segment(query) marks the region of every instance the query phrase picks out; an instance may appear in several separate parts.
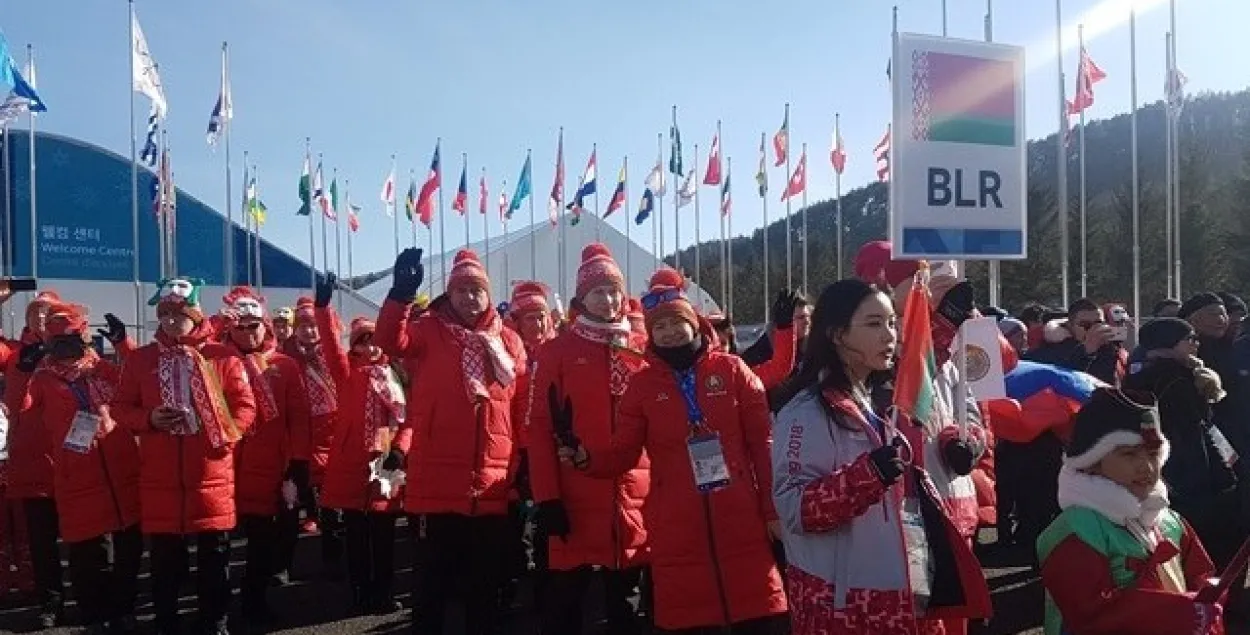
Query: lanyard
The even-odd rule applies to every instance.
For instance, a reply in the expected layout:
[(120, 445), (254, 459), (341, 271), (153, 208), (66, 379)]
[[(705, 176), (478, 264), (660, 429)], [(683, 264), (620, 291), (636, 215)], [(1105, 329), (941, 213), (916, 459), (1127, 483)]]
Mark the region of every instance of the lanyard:
[(696, 396), (696, 377), (695, 368), (682, 371), (674, 371), (674, 375), (681, 391), (688, 412), (689, 422), (692, 427), (703, 422), (704, 418)]
[(78, 381), (75, 382), (65, 381), (65, 384), (74, 396), (79, 406), (79, 410), (85, 412), (91, 412), (91, 406), (89, 398)]

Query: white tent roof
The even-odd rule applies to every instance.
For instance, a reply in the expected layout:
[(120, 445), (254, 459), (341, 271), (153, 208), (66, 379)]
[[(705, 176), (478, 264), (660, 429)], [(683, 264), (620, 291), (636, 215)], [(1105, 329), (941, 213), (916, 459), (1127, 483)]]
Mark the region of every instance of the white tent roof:
[[(574, 292), (576, 274), (583, 246), (598, 241), (607, 245), (626, 277), (629, 293), (636, 297), (646, 291), (651, 276), (663, 263), (653, 254), (625, 237), (623, 233), (593, 214), (584, 213), (577, 225), (566, 225), (563, 244), (560, 239), (560, 231), (547, 223), (539, 223), (502, 236), (492, 237), (487, 248), (487, 241), (479, 241), (470, 245), (486, 267), (491, 279), (491, 296), (494, 303), (509, 299), (513, 285), (519, 282), (536, 279), (549, 285), (565, 305)], [(427, 257), (424, 261), (426, 272), (423, 288), (433, 296), (443, 292), (445, 278), (457, 250)], [(691, 281), (687, 290), (692, 302), (704, 312), (719, 311), (719, 306), (707, 292)], [(391, 275), (387, 276), (358, 291), (363, 297), (381, 303), (391, 285)], [(562, 267), (560, 261), (562, 244), (564, 260)]]

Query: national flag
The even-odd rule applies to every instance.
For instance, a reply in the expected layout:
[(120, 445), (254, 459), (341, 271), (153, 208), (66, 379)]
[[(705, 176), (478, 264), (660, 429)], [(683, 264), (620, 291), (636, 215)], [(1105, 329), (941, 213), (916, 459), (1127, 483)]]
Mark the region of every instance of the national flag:
[(1080, 58), (1077, 71), (1075, 91), (1072, 99), (1068, 104), (1068, 114), (1077, 115), (1094, 105), (1094, 98), (1093, 85), (1106, 78), (1106, 74), (1097, 66), (1089, 55), (1087, 49), (1082, 45), (1080, 52)]
[(722, 185), (721, 192), (720, 209), (722, 217), (730, 215), (732, 209), (732, 198), (730, 182), (731, 178), (731, 174), (726, 174)]
[(267, 217), (267, 208), (259, 198), (258, 188), (254, 172), (247, 182), (245, 193), (244, 209), (252, 218), (257, 227), (261, 227), (265, 224)]
[(324, 216), (328, 219), (335, 219), (335, 213), (333, 209), (332, 202), (324, 186), (322, 163), (319, 161), (317, 169), (314, 176), (313, 187), (313, 197), (318, 203)]
[(776, 158), (774, 166), (782, 166), (788, 158), (789, 132), (788, 109), (780, 129), (774, 134), (773, 143)]
[(158, 70), (158, 66), (150, 53), (145, 37), (137, 19), (137, 15), (131, 10), (132, 26), (132, 80), (133, 90), (142, 94), (150, 99), (158, 119), (165, 119), (167, 112), (167, 103)]
[(716, 133), (713, 138), (709, 155), (707, 167), (703, 182), (704, 185), (719, 185), (722, 179), (721, 152), (719, 133)]
[(298, 215), (307, 216), (311, 216), (311, 203), (312, 199), (311, 180), (310, 174), (311, 170), (309, 157), (306, 156), (302, 168), (301, 176), (299, 180), (299, 197), (301, 201), (301, 205), (297, 212)]
[(505, 215), (505, 219), (511, 219), (515, 212), (519, 210), (524, 200), (528, 197), (532, 195), (532, 162), (531, 158), (528, 154), (521, 173), (514, 193)]
[(768, 190), (768, 180), (766, 166), (766, 159), (765, 138), (762, 132), (759, 150), (759, 165), (755, 177), (757, 184), (759, 196), (764, 199)]
[(597, 192), (597, 150), (595, 150), (590, 157), (573, 200), (565, 207), (573, 212), (571, 224), (575, 225), (580, 222), (580, 218), (583, 211), (585, 198)]
[(4, 102), (0, 107), (0, 120), (8, 121), (18, 116), (32, 112), (44, 112), (48, 109), (35, 90), (36, 82), (33, 58), (29, 60), (25, 72), (19, 71), (16, 62), (9, 53), (7, 43), (0, 33), (0, 84), (3, 84), (8, 95)]
[(414, 178), (410, 178), (410, 185), (407, 192), (405, 201), (406, 213), (407, 217), (410, 222), (415, 219), (417, 211), (417, 205), (418, 197), (416, 184)]
[(419, 214), (420, 222), (428, 227), (431, 225), (434, 212), (434, 194), (441, 186), (441, 141), (436, 146), (427, 177), (421, 188), (417, 201), (416, 209)]
[(671, 151), (669, 165), (669, 171), (678, 176), (684, 176), (684, 167), (682, 153), (682, 146), (680, 132), (676, 120), (676, 111), (674, 110), (673, 122), (670, 128), (670, 133)]
[(835, 127), (833, 135), (830, 158), (834, 170), (837, 175), (843, 174), (846, 161), (846, 154), (842, 137), (839, 130)]
[(339, 206), (337, 183), (336, 175), (332, 180), (329, 190), (328, 205), (323, 208), (323, 213), (325, 213), (327, 219), (337, 221), (337, 213)]
[(797, 196), (805, 191), (806, 183), (806, 155), (805, 151), (800, 157), (795, 169), (788, 182), (786, 190), (783, 192), (781, 200), (784, 201), (793, 196)]
[(650, 217), (655, 205), (655, 195), (649, 187), (644, 190), (640, 203), (640, 207), (635, 219), (635, 224), (640, 225)]
[(679, 209), (688, 205), (695, 199), (698, 186), (697, 170), (693, 170), (686, 175), (678, 191), (678, 201), (677, 205)]
[(479, 185), (479, 213), (484, 216), (487, 212), (488, 202), (488, 190), (484, 171), (480, 178)]
[(1174, 111), (1179, 111), (1184, 102), (1184, 88), (1188, 81), (1187, 76), (1177, 68), (1174, 67), (1168, 70), (1165, 79), (1165, 96), (1168, 104)]
[(506, 179), (501, 182), (498, 204), (498, 209), (501, 221), (506, 222), (508, 208), (510, 201), (506, 193), (507, 187)]
[(618, 180), (607, 209), (602, 217), (606, 218), (626, 204), (626, 198), (625, 193), (627, 178), (627, 173), (626, 166), (622, 165), (618, 175)]
[(563, 138), (561, 130), (558, 144), (555, 179), (549, 196), (548, 205), (549, 220), (552, 227), (557, 226), (559, 220), (560, 210), (563, 201), (564, 181)]
[(396, 177), (394, 167), (392, 169), (387, 176), (382, 187), (380, 194), (380, 200), (384, 203), (384, 207), (388, 217), (394, 215), (395, 199), (395, 179)]
[(654, 196), (663, 197), (666, 193), (666, 185), (664, 171), (660, 162), (658, 162), (645, 180), (645, 187), (650, 190)]
[(233, 117), (233, 108), (229, 81), (224, 53), (223, 52), (221, 83), (218, 97), (211, 115), (207, 130), (207, 141), (210, 146), (215, 145), (219, 138), (225, 131)]
[(891, 125), (887, 124), (887, 129), (884, 136), (874, 148), (874, 155), (876, 162), (876, 170), (878, 178), (880, 182), (889, 182), (890, 178), (890, 159), (891, 137)]
[(359, 231), (360, 226), (359, 215), (361, 211), (361, 207), (353, 204), (349, 204), (348, 209), (348, 227), (350, 232), (354, 233)]
[[(936, 51), (919, 51), (914, 67), (920, 69), (911, 81), (913, 125), (912, 132), (921, 140), (988, 146), (1013, 147), (1016, 143), (1017, 130), (1024, 124), (1016, 120), (1017, 92), (1016, 66), (1012, 60), (989, 59)], [(969, 86), (977, 86), (976, 99), (969, 99)]]
[(466, 213), (468, 201), (467, 184), (467, 164), (462, 169), (462, 173), (459, 182), (456, 195), (452, 205), (452, 209), (463, 215)]
[(159, 125), (160, 121), (154, 103), (148, 118), (145, 142), (140, 154), (140, 161), (150, 167), (155, 167), (159, 158), (159, 149), (157, 141), (160, 129)]
[(931, 309), (930, 294), (927, 284), (928, 268), (924, 267), (915, 276), (905, 304), (899, 338), (901, 349), (896, 366), (893, 402), (898, 411), (918, 423), (928, 422), (933, 412), (935, 401), (933, 384), (936, 373), (936, 367), (933, 338), (931, 332), (930, 315)]

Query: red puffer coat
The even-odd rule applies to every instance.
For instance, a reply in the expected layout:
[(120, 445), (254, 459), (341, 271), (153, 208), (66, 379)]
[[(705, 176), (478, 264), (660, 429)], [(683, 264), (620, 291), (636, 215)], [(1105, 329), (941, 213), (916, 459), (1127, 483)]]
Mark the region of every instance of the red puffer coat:
[[(140, 490), (142, 531), (148, 534), (184, 534), (232, 529), (236, 525), (234, 455), (231, 445), (214, 447), (203, 428), (197, 435), (179, 436), (153, 428), (150, 423), (152, 411), (163, 404), (158, 370), (161, 343), (152, 343), (132, 352), (123, 368), (121, 383), (111, 405), (112, 414), (119, 423), (139, 435), (141, 463)], [(208, 329), (202, 328), (191, 341), (216, 373), (235, 427), (245, 433), (256, 417), (256, 406), (242, 363), (231, 349), (219, 344), (205, 343)]]
[(279, 512), (282, 500), (281, 487), (290, 460), (310, 460), (309, 408), (299, 366), (292, 358), (275, 350), (276, 344), (271, 335), (266, 341), (266, 350), (246, 355), (231, 343), (226, 344), (246, 364), (253, 364), (267, 386), (252, 385), (256, 408), (256, 420), (243, 438), (235, 447), (235, 501), (239, 515), (273, 516)]
[[(350, 375), (350, 367), (342, 341), (341, 325), (332, 307), (315, 308), (315, 317), (322, 344), (313, 353), (303, 353), (293, 336), (287, 343), (287, 351), (299, 366), (309, 410), (310, 451), (310, 473), (312, 485), (320, 487), (324, 480), (337, 423), (337, 416), (343, 410), (338, 398), (338, 387), (347, 382)], [(312, 355), (319, 356), (326, 369), (333, 384), (329, 393), (330, 401), (319, 397), (320, 392), (308, 384), (313, 378), (311, 366)]]
[[(68, 542), (80, 542), (139, 523), (139, 451), (133, 432), (112, 422), (107, 403), (95, 403), (97, 397), (83, 379), (77, 382), (79, 394), (93, 401), (90, 405), (93, 412), (107, 421), (111, 429), (99, 436), (86, 454), (64, 449), (63, 443), (81, 406), (69, 382), (50, 371), (41, 369), (30, 375), (18, 372), (7, 376), (11, 386), (25, 395), (19, 417), (26, 424), (41, 432), (51, 450), (54, 463), (55, 495), (62, 539)], [(120, 380), (120, 373), (116, 366), (104, 360), (97, 360), (91, 372), (106, 392), (111, 392)]]
[[(612, 480), (592, 477), (558, 461), (555, 452), (554, 433), (548, 401), (548, 388), (554, 385), (561, 398), (572, 400), (574, 412), (573, 433), (589, 447), (607, 447), (617, 426), (617, 407), (620, 397), (613, 395), (611, 389), (610, 356), (617, 356), (633, 374), (644, 366), (642, 360), (630, 354), (612, 350), (608, 344), (592, 341), (576, 333), (574, 326), (543, 346), (539, 353), (533, 383), (528, 452), (531, 480), (535, 502), (561, 500), (569, 516), (570, 532), (566, 539), (549, 541), (550, 567), (556, 570), (570, 570), (587, 564), (619, 568), (633, 566), (643, 553), (647, 535), (642, 512), (643, 502), (650, 488), (649, 462), (645, 453), (641, 454), (637, 464)], [(640, 347), (646, 345), (635, 337), (632, 344)], [(617, 379), (627, 383), (628, 376)]]
[(644, 448), (651, 460), (651, 489), (646, 505), (657, 625), (667, 630), (724, 625), (786, 612), (787, 604), (781, 577), (773, 557), (767, 522), (777, 519), (771, 496), (771, 436), (769, 411), (762, 383), (738, 356), (709, 350), (695, 363), (696, 397), (705, 419), (705, 429), (718, 432), (731, 483), (719, 490), (702, 494), (696, 487), (687, 443), (691, 433), (686, 405), (673, 371), (659, 357), (649, 356), (649, 367), (633, 376), (619, 407), (618, 426), (609, 449), (589, 446), (591, 475), (616, 475), (634, 466)]
[[(54, 471), (51, 446), (39, 425), (24, 425), (21, 416), (10, 421), (8, 444), (9, 453), (8, 470), (9, 483), (6, 495), (9, 499), (46, 498), (53, 496), (54, 486)], [(19, 340), (8, 342), (9, 354), (4, 371), (5, 377), (13, 377), (20, 373), (16, 368), (22, 346), (38, 341), (38, 337), (28, 329), (24, 329)], [(4, 402), (11, 413), (20, 413), (25, 396), (25, 387), (15, 382), (6, 382)]]
[[(494, 378), (487, 360), (486, 379), (487, 398), (474, 403), (468, 398), (462, 369), (464, 350), (447, 322), (454, 319), (444, 295), (434, 302), (427, 314), (413, 322), (408, 321), (409, 306), (387, 299), (380, 312), (373, 343), (394, 359), (414, 359), (420, 370), (408, 388), (405, 426), (412, 428), (412, 447), (408, 456), (405, 510), (411, 513), (451, 513), (469, 515), (506, 514), (514, 469), (516, 448), (516, 431), (510, 410), (518, 382), (504, 385)], [(502, 328), (499, 333), (505, 352), (512, 358), (517, 377), (526, 373), (526, 356), (520, 338), (512, 329)], [(479, 321), (479, 328), (499, 318), (492, 307)]]
[(351, 358), (353, 369), (348, 381), (339, 385), (340, 410), (322, 490), (321, 505), (331, 508), (378, 512), (399, 511), (402, 507), (402, 492), (389, 499), (382, 499), (369, 485), (370, 464), (379, 456), (395, 448), (406, 455), (411, 447), (412, 429), (402, 425), (393, 437), (383, 432), (379, 439), (382, 445), (375, 449), (366, 437), (367, 417), (374, 416), (376, 425), (380, 428), (389, 427), (391, 418), (389, 412), (381, 408), (370, 408), (368, 401), (373, 398), (370, 368), (377, 367), (389, 370), (390, 360), (385, 356), (371, 363), (353, 354)]

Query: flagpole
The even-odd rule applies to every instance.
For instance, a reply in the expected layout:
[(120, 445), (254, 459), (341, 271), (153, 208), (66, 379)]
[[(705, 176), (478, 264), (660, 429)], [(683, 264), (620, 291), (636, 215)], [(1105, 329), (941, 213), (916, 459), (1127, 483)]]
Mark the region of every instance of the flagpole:
[[(406, 214), (409, 220), (412, 240), (412, 247), (416, 248), (418, 244), (418, 240), (416, 198), (412, 200), (413, 207), (410, 212), (407, 208), (407, 199), (406, 202)], [(429, 238), (428, 251), (428, 255), (432, 266), (433, 250), (432, 231)], [(413, 193), (412, 191), (415, 184), (415, 169), (410, 169), (410, 184), (409, 193)], [(433, 272), (430, 271), (426, 273), (433, 279)]]
[(597, 183), (597, 143), (592, 143), (592, 156), (594, 156), (596, 161), (595, 172), (596, 185), (595, 190), (595, 213), (596, 221), (595, 225), (596, 237), (596, 242), (602, 242), (602, 233), (603, 219), (600, 215), (600, 211), (599, 189)]
[[(1175, 210), (1173, 204), (1173, 172), (1175, 168), (1173, 161), (1173, 131), (1171, 123), (1173, 115), (1173, 107), (1171, 95), (1165, 94), (1165, 144), (1166, 148), (1165, 169), (1165, 192), (1166, 198), (1165, 211), (1166, 269), (1166, 297), (1173, 297), (1173, 269), (1171, 265), (1173, 261), (1173, 222)], [(1166, 77), (1165, 86), (1165, 93), (1169, 92), (1168, 88), (1171, 86), (1172, 70), (1171, 62), (1173, 42), (1171, 32), (1165, 34)]]
[[(12, 179), (7, 176), (11, 174), (10, 141), (10, 126), (6, 123), (3, 128), (3, 168), (5, 176), (4, 183), (4, 202), (5, 206), (3, 271), (4, 275), (13, 276), (12, 231), (12, 222), (14, 215), (12, 211), (12, 194), (11, 183)], [(32, 229), (39, 230), (32, 223)]]
[[(241, 215), (245, 225), (245, 239), (246, 271), (245, 280), (247, 284), (252, 285), (254, 270), (253, 266), (252, 235), (254, 220), (250, 212), (248, 200), (245, 193), (245, 201), (241, 210)], [(248, 163), (249, 153), (246, 149), (243, 154), (244, 174), (242, 185), (246, 194), (248, 186)], [(231, 286), (235, 280), (230, 275), (226, 286)], [(232, 258), (227, 260), (232, 263)], [(229, 192), (226, 197), (229, 198)]]
[[(254, 217), (252, 221), (254, 225), (254, 232), (252, 238), (254, 245), (254, 253), (255, 281), (258, 291), (263, 291), (264, 286), (263, 277), (262, 243), (261, 232), (262, 224), (259, 217)], [(252, 174), (252, 178), (257, 184), (257, 202), (259, 205), (259, 186), (258, 171), (257, 166), (251, 166)]]
[(1132, 220), (1133, 316), (1141, 316), (1140, 277), (1140, 228), (1138, 150), (1138, 122), (1137, 111), (1138, 107), (1136, 57), (1136, 16), (1135, 7), (1130, 6), (1130, 45), (1131, 101), (1130, 122), (1131, 126), (1132, 204)]
[[(678, 177), (682, 176), (673, 170), (674, 188), (674, 236), (675, 240), (674, 263), (674, 268), (681, 272), (680, 256), (681, 252), (680, 237), (680, 188), (677, 183)], [(670, 140), (672, 147), (670, 151), (672, 160), (676, 161), (676, 153), (680, 151), (677, 126), (677, 107), (675, 104), (672, 108), (672, 127), (670, 131)], [(674, 162), (673, 167), (680, 167)]]
[[(771, 319), (769, 315), (771, 307), (770, 290), (770, 268), (769, 245), (770, 224), (768, 212), (767, 191), (766, 185), (761, 195), (763, 218), (763, 293), (764, 315), (766, 324)], [(767, 176), (767, 167), (764, 163), (765, 159), (765, 151), (766, 133), (761, 131), (760, 154), (761, 168), (766, 180)]]
[[(989, 283), (989, 301), (991, 305), (996, 306), (1000, 305), (1001, 277), (1001, 262), (996, 259), (988, 262)], [(993, 0), (986, 0), (987, 9), (984, 22), (985, 36), (985, 42), (993, 42)], [(1064, 297), (1068, 294), (1065, 288)], [(1064, 168), (1060, 166), (1060, 173)], [(1066, 272), (1066, 263), (1064, 267)]]
[(942, 18), (942, 37), (948, 37), (947, 0), (942, 0), (941, 4)]
[[(467, 182), (467, 153), (462, 153), (462, 173), (466, 178), (465, 188), (466, 196), (463, 213), (464, 217), (465, 241), (464, 245), (467, 250), (470, 244), (470, 224), (469, 217), (470, 217), (468, 197), (467, 193), (468, 189)], [(489, 272), (489, 267), (487, 263), (487, 269)], [(459, 196), (459, 190), (456, 195)]]
[(157, 187), (155, 194), (155, 199), (156, 220), (158, 225), (159, 243), (159, 274), (162, 279), (168, 276), (167, 265), (169, 257), (167, 216), (165, 206), (165, 187), (164, 178), (166, 174), (165, 167), (165, 159), (166, 131), (161, 129), (158, 139)]
[[(1180, 175), (1180, 144), (1179, 110), (1178, 109), (1168, 123), (1172, 130), (1172, 148), (1174, 169), (1172, 174), (1173, 182), (1172, 190), (1174, 219), (1173, 224), (1173, 238), (1175, 245), (1173, 249), (1174, 267), (1173, 275), (1177, 299), (1182, 297), (1182, 269), (1181, 230)], [(1176, 6), (1175, 0), (1169, 0), (1169, 29), (1172, 36), (1172, 44), (1168, 62), (1176, 87), (1177, 97), (1183, 101), (1183, 88), (1180, 84), (1180, 78), (1176, 60), (1177, 43)]]
[[(491, 203), (489, 197), (488, 192), (479, 192), (485, 200), (479, 205), (484, 207), (482, 211), (483, 220), (484, 246), (487, 272), (490, 272), (491, 246), (490, 248), (489, 208)], [(485, 183), (486, 170), (484, 166), (481, 171), (481, 183)], [(501, 192), (505, 191), (501, 189)]]
[[(657, 210), (655, 222), (658, 235), (658, 248), (655, 256), (664, 264), (664, 256), (663, 251), (666, 249), (664, 239), (663, 208), (663, 195), (659, 194), (655, 196), (655, 203)], [(664, 182), (665, 167), (663, 164), (663, 132), (657, 134), (657, 141), (658, 159), (657, 164), (660, 170), (660, 183)]]
[(694, 244), (693, 248), (694, 268), (694, 281), (699, 290), (699, 308), (702, 313), (704, 309), (704, 297), (701, 282), (701, 259), (700, 255), (701, 247), (700, 212), (698, 193), (701, 185), (697, 176), (699, 161), (698, 145), (696, 142), (693, 146), (693, 169), (695, 173), (692, 177), (694, 181), (694, 194), (693, 198), (694, 208)]
[(626, 243), (627, 243), (626, 254), (626, 270), (625, 274), (626, 284), (626, 294), (632, 296), (630, 288), (632, 253), (633, 244), (630, 235), (633, 221), (630, 217), (629, 210), (628, 183), (628, 158), (626, 155), (623, 160), (623, 170), (625, 177), (624, 182), (625, 184), (623, 193), (625, 200), (624, 206), (625, 210), (624, 219)]
[[(835, 168), (835, 228), (836, 236), (835, 247), (837, 263), (836, 272), (838, 280), (843, 279), (843, 264), (844, 260), (843, 249), (844, 229), (843, 224), (840, 176), (840, 171)], [(840, 130), (840, 113), (835, 113), (835, 147), (839, 147), (841, 143)]]
[[(785, 230), (786, 234), (786, 271), (787, 289), (793, 289), (792, 244), (793, 240), (791, 220), (791, 197), (787, 195), (785, 200), (786, 204)], [(790, 104), (786, 103), (784, 120), (786, 128), (786, 155), (785, 159), (786, 187), (788, 191), (791, 176), (790, 149), (790, 140), (788, 118)]]
[(313, 175), (311, 163), (311, 151), (310, 138), (306, 137), (306, 164), (309, 170), (309, 187), (308, 192), (309, 198), (308, 202), (309, 210), (308, 219), (309, 223), (310, 267), (310, 289), (316, 289), (316, 283), (315, 234), (312, 193), (313, 195), (312, 185)]
[(728, 276), (729, 270), (726, 216), (724, 213), (722, 200), (718, 211), (720, 231), (719, 258), (720, 260), (720, 301), (722, 305), (722, 311), (729, 315), (729, 310), (728, 306), (729, 282)]
[[(38, 278), (38, 218), (37, 195), (36, 158), (36, 136), (35, 113), (34, 108), (28, 108), (29, 122), (29, 192), (31, 216), (31, 277)], [(27, 44), (28, 68), (34, 69), (33, 45)], [(33, 78), (28, 78), (33, 82)]]
[(807, 145), (805, 142), (802, 146), (802, 153), (801, 158), (804, 175), (802, 207), (801, 224), (802, 246), (801, 254), (802, 262), (802, 287), (804, 293), (808, 293), (809, 288), (808, 283), (809, 268), (808, 245), (809, 240), (808, 231), (808, 192), (806, 186), (806, 155)]
[[(335, 216), (334, 223), (335, 252), (336, 256), (335, 265), (335, 272), (336, 278), (342, 279), (342, 262), (341, 239), (342, 231), (341, 214), (341, 210), (337, 208), (336, 201), (331, 200), (335, 208), (334, 212)], [(342, 293), (335, 293), (334, 296), (337, 300), (337, 308), (341, 315), (342, 309)], [(349, 190), (349, 184), (345, 179), (345, 195)], [(335, 170), (333, 183), (337, 182), (337, 170)]]
[(226, 286), (230, 287), (235, 284), (234, 265), (233, 215), (231, 169), (230, 123), (226, 115), (226, 100), (225, 87), (228, 83), (228, 43), (223, 41), (222, 48), (223, 82), (221, 95), (223, 112), (221, 124), (225, 128), (222, 132), (224, 138), (226, 203), (225, 249), (223, 253), (225, 260), (224, 274), (226, 279)]
[[(723, 213), (723, 217), (726, 219), (727, 233), (726, 252), (728, 264), (728, 302), (727, 315), (732, 318), (734, 314), (735, 297), (735, 293), (733, 285), (733, 265), (732, 208), (728, 213)], [(726, 157), (726, 165), (725, 182), (729, 184), (732, 171), (732, 157)], [(726, 194), (730, 199), (732, 206), (732, 192), (727, 190)]]
[(1059, 131), (1056, 136), (1057, 168), (1057, 183), (1060, 236), (1060, 246), (1061, 290), (1062, 306), (1069, 307), (1070, 279), (1070, 258), (1069, 253), (1070, 243), (1068, 211), (1068, 183), (1067, 140), (1064, 132), (1067, 128), (1068, 120), (1066, 92), (1063, 67), (1062, 0), (1055, 0), (1056, 36), (1056, 56), (1057, 64)]
[[(141, 342), (145, 340), (146, 326), (146, 318), (144, 314), (140, 276), (140, 259), (138, 184), (138, 163), (134, 121), (134, 89), (132, 76), (132, 86), (130, 90), (129, 109), (130, 121), (131, 179), (131, 200), (132, 258), (132, 280), (134, 288), (135, 314), (136, 324)], [(128, 1), (129, 30), (129, 58), (133, 77), (134, 59), (134, 15), (133, 0)], [(32, 272), (35, 267), (35, 260), (32, 253)]]
[[(320, 214), (321, 218), (321, 237), (323, 250), (323, 256), (322, 267), (327, 273), (330, 271), (328, 255), (328, 235), (326, 214), (323, 207)], [(319, 153), (319, 161), (317, 171), (317, 177), (320, 181), (322, 202), (320, 206), (325, 206), (324, 200), (327, 195), (326, 189), (327, 185), (324, 182), (324, 175), (322, 169), (323, 155)]]
[[(529, 230), (530, 238), (530, 280), (537, 280), (536, 255), (537, 251), (536, 246), (536, 219), (534, 207), (534, 200), (535, 196), (532, 185), (533, 180), (532, 169), (530, 176), (531, 183), (529, 200), (528, 202), (530, 217), (530, 226)], [(530, 161), (532, 158), (532, 149), (527, 149), (527, 165), (531, 165)]]
[(349, 217), (347, 229), (347, 241), (348, 287), (354, 290), (354, 271), (353, 248), (353, 234), (355, 233), (352, 228), (351, 218), (356, 213), (352, 206), (350, 196), (350, 187), (349, 182), (345, 182), (345, 193)]
[(448, 270), (446, 257), (447, 251), (445, 239), (445, 218), (444, 191), (442, 180), (441, 137), (436, 138), (436, 149), (439, 154), (438, 178), (439, 216), (439, 247), (441, 252), (440, 257), (440, 269), (442, 280), (442, 290), (445, 295), (447, 289), (447, 280)]
[(558, 272), (558, 288), (563, 298), (568, 298), (567, 289), (567, 252), (568, 248), (564, 202), (564, 190), (565, 174), (563, 156), (563, 128), (561, 125), (556, 169), (558, 182), (560, 182), (559, 197), (556, 201), (556, 211), (558, 226), (557, 238), (558, 244), (557, 262)]
[[(1080, 127), (1078, 140), (1079, 158), (1079, 214), (1080, 236), (1080, 287), (1081, 297), (1088, 297), (1087, 232), (1086, 147), (1085, 126), (1086, 128), (1085, 108), (1080, 108), (1079, 123)], [(1078, 26), (1078, 40), (1083, 61), (1084, 52), (1083, 24)], [(1084, 71), (1078, 68), (1078, 74)]]

